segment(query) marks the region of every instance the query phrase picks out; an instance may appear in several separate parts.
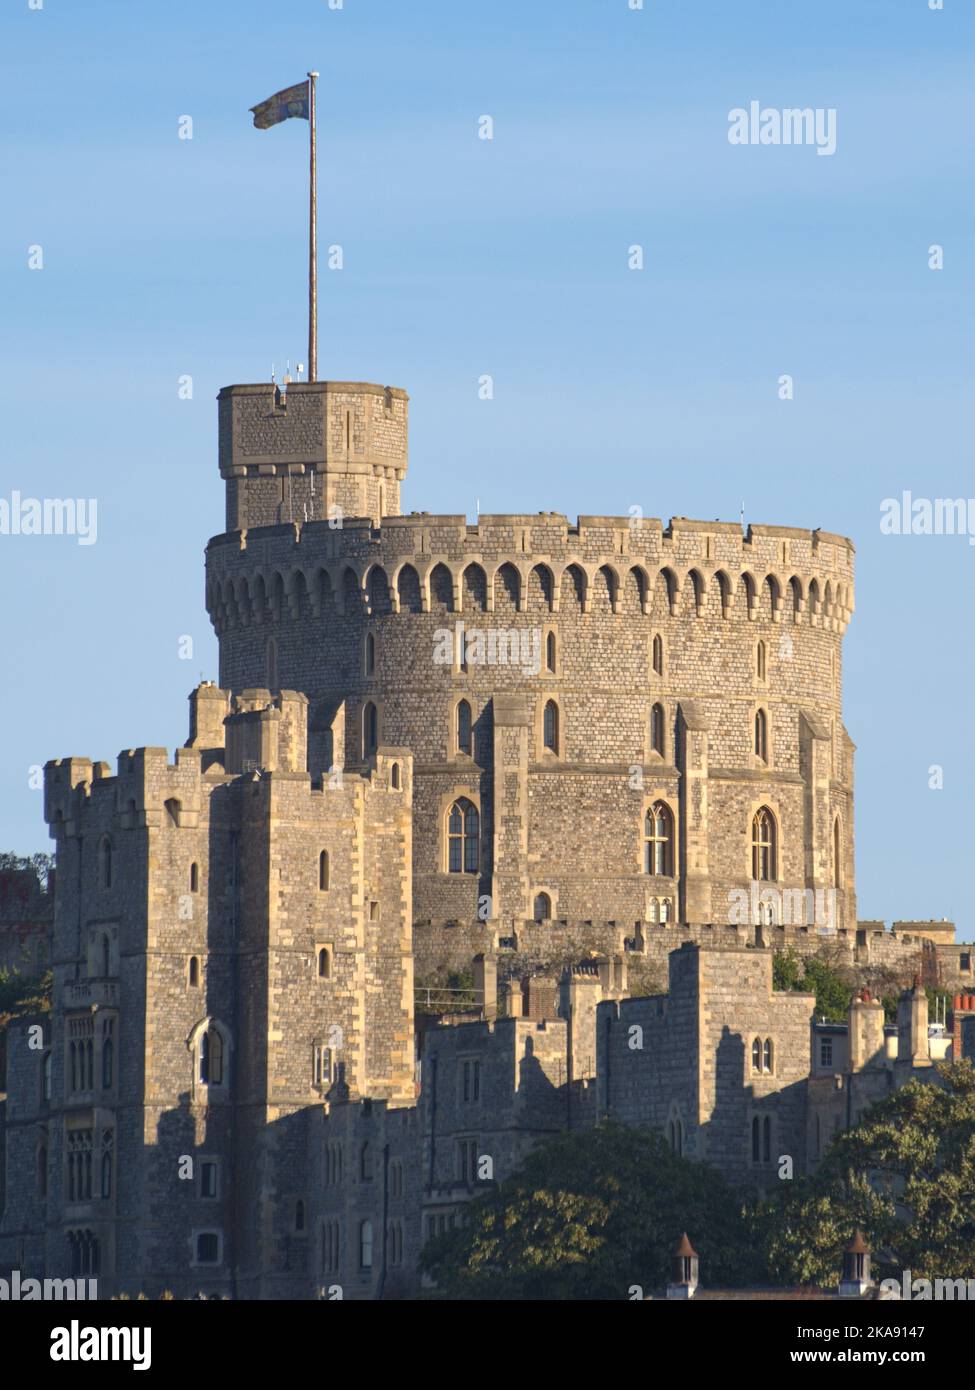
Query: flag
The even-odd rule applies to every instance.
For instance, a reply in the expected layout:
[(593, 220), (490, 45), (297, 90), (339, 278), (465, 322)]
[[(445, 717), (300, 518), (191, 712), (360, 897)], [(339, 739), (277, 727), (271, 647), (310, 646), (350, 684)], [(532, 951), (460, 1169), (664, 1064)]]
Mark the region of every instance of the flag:
[(254, 114), (254, 127), (264, 129), (292, 117), (310, 119), (309, 85), (306, 81), (279, 92), (251, 109)]

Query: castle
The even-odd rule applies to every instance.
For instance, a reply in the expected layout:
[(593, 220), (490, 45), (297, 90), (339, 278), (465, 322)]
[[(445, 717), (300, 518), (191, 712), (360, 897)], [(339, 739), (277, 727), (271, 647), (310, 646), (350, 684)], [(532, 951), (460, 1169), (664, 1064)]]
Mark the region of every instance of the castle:
[[(972, 957), (949, 923), (857, 923), (853, 829), (853, 745), (841, 721), (842, 638), (854, 607), (853, 545), (826, 532), (644, 517), (479, 516), (400, 515), (409, 405), (403, 390), (360, 383), (229, 386), (219, 393), (219, 460), (227, 497), (226, 531), (207, 546), (206, 604), (220, 643), (220, 678), (193, 691), (186, 746), (123, 751), (116, 765), (65, 757), (45, 767), (45, 816), (57, 848), (52, 1015), (24, 1023), (10, 1041), (0, 1270), (98, 1277), (101, 1290), (256, 1297), (379, 1296), (414, 1290), (421, 1242), (460, 1218), (479, 1182), (502, 1179), (541, 1136), (608, 1116), (659, 1126), (679, 1152), (711, 1160), (736, 1181), (763, 1184), (784, 1152), (805, 1172), (833, 1133), (889, 1087), (933, 1067), (924, 990), (908, 991), (893, 1033), (869, 996), (853, 1001), (848, 1030), (816, 1024), (812, 996), (772, 990), (772, 948), (821, 949), (971, 991)], [(453, 1001), (453, 1015), (418, 1033), (416, 997), (432, 990)]]

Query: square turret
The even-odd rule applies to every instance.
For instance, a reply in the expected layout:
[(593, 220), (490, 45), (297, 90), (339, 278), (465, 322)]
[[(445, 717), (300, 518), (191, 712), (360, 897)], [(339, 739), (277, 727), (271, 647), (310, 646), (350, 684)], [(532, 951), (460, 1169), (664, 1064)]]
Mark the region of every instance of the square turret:
[(341, 525), (350, 517), (367, 518), (378, 527), (381, 517), (400, 515), (400, 487), (408, 462), (408, 396), (403, 389), (356, 382), (316, 382), (312, 383), (237, 385), (223, 388), (219, 394), (219, 465), (227, 486), (226, 529), (231, 531), (295, 521), (332, 520)]

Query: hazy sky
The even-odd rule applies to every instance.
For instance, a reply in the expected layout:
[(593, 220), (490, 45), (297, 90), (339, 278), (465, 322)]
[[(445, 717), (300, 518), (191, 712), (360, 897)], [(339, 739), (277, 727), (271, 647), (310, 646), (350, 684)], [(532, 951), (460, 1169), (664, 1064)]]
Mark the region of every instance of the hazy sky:
[[(857, 548), (857, 610), (845, 644), (845, 712), (857, 753), (858, 896), (861, 918), (955, 917), (963, 937), (975, 937), (971, 797), (975, 769), (971, 603), (975, 553), (966, 536), (881, 535), (880, 504), (887, 496), (972, 497), (973, 6), (956, 0), (933, 12), (925, 0), (648, 0), (636, 11), (624, 0), (355, 0), (231, 0), (7, 0), (0, 19), (3, 218), (0, 222), (0, 349), (5, 390), (0, 495), (97, 498), (97, 544), (70, 537), (0, 535), (5, 735), (0, 741), (0, 847), (26, 852), (49, 845), (30, 768), (65, 754), (114, 760), (120, 748), (186, 740), (186, 695), (202, 674), (216, 677), (216, 647), (203, 606), (203, 545), (223, 524), (214, 396), (223, 383), (257, 381), (305, 357), (307, 123), (254, 130), (248, 107), (319, 69), (321, 304), (319, 376), (402, 385), (411, 395), (411, 458), (404, 509), (622, 514), (738, 519), (824, 529), (852, 536)], [(750, 105), (836, 109), (836, 150), (728, 143), (729, 110)], [(344, 269), (324, 269), (328, 245), (342, 245)], [(493, 375), (495, 400), (479, 401), (476, 380)], [(645, 270), (627, 268), (631, 245), (645, 247)], [(481, 115), (494, 118), (494, 140), (476, 138)], [(794, 400), (778, 399), (781, 375), (794, 377)], [(944, 269), (929, 269), (930, 245), (944, 246)], [(178, 398), (181, 376), (193, 377), (193, 400)], [(931, 765), (943, 767), (943, 789), (929, 788)], [(44, 269), (28, 268), (29, 248), (40, 246)], [(193, 139), (178, 138), (182, 116), (192, 117)]]

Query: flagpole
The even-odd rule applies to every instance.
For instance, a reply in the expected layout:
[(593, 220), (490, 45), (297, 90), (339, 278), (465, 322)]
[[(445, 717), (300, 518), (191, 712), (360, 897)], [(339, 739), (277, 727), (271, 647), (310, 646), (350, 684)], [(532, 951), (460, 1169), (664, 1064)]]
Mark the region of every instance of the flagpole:
[(308, 352), (309, 366), (308, 379), (311, 383), (317, 380), (317, 178), (316, 151), (316, 80), (319, 74), (313, 71), (308, 73), (309, 85), (310, 163), (310, 215), (309, 238), (309, 341)]

